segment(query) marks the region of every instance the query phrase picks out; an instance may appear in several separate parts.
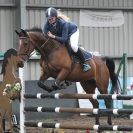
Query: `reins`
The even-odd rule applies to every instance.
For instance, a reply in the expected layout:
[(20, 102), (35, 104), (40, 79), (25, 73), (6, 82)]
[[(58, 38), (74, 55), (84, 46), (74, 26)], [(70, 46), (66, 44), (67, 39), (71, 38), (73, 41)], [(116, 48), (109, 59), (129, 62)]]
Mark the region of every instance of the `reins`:
[(41, 47), (41, 48), (45, 48), (44, 47), (47, 43), (49, 41), (50, 37), (48, 37), (48, 38)]

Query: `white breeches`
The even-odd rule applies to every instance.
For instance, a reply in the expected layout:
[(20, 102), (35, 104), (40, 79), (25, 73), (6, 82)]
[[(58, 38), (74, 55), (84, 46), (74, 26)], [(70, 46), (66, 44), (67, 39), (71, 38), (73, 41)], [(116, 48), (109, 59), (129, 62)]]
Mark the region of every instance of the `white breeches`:
[(77, 31), (70, 36), (70, 44), (73, 51), (74, 52), (76, 53), (78, 51), (78, 47), (79, 37), (79, 29), (77, 29)]

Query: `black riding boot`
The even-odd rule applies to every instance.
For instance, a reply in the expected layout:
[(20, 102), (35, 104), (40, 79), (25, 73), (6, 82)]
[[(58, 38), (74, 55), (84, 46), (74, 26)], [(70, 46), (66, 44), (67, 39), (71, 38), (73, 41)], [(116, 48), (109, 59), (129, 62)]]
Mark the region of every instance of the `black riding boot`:
[(85, 59), (83, 54), (80, 48), (79, 47), (77, 53), (75, 53), (76, 55), (79, 59), (82, 66), (83, 71), (85, 72), (89, 70), (90, 69), (91, 69), (90, 65), (85, 62)]

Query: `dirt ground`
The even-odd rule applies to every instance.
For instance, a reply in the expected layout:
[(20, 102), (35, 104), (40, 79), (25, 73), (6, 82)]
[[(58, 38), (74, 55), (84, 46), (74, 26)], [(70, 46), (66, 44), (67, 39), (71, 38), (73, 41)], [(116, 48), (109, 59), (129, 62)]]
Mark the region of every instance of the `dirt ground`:
[[(95, 123), (95, 117), (93, 116), (88, 116), (90, 117), (84, 116), (75, 115), (70, 118), (59, 118), (52, 120), (53, 119), (48, 119), (42, 122), (46, 122), (53, 123), (51, 122), (57, 123), (55, 122), (64, 123), (75, 124), (79, 125), (86, 124), (90, 125), (88, 124), (94, 125)], [(52, 129), (36, 128), (28, 128), (27, 126), (26, 131), (26, 133), (97, 133), (97, 131), (82, 130), (68, 129)], [(114, 126), (115, 125), (133, 126), (133, 120), (131, 120), (126, 116), (116, 117), (112, 116), (112, 121)], [(105, 117), (100, 117), (100, 124), (103, 125), (107, 125), (107, 117), (103, 116)], [(123, 131), (118, 131), (120, 132), (112, 131), (104, 131), (101, 133), (133, 133), (130, 131), (131, 132)]]

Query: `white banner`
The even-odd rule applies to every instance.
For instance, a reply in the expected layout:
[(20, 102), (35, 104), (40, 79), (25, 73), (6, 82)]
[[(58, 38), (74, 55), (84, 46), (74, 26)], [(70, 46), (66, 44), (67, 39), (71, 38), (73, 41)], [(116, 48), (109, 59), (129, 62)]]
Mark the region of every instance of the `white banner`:
[(123, 12), (118, 10), (112, 11), (96, 11), (84, 10), (80, 10), (80, 26), (96, 27), (119, 27), (124, 24), (124, 19)]

